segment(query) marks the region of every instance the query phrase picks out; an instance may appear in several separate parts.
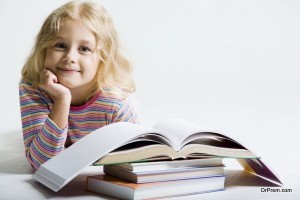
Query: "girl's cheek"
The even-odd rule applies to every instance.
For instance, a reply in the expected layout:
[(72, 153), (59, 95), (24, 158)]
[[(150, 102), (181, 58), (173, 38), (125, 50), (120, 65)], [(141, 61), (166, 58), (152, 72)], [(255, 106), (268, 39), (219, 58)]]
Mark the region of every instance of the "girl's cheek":
[(46, 53), (44, 64), (45, 66), (43, 67), (52, 67), (56, 65), (55, 61), (56, 63), (57, 61), (58, 55), (56, 55), (56, 53), (50, 50), (47, 50)]
[(47, 55), (44, 62), (44, 67), (47, 68), (51, 68), (52, 64), (50, 60), (52, 59), (47, 58)]
[(49, 66), (51, 58), (50, 59), (50, 54), (49, 50), (46, 50), (46, 54), (44, 63), (45, 67)]

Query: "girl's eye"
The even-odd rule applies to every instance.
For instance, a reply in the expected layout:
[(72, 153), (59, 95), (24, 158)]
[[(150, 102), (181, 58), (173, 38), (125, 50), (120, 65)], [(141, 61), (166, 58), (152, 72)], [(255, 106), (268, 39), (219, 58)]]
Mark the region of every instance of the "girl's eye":
[(63, 43), (58, 43), (54, 45), (56, 46), (55, 47), (59, 49), (66, 49), (66, 45)]
[(80, 51), (85, 52), (90, 52), (92, 50), (90, 48), (82, 46), (82, 47), (79, 48)]

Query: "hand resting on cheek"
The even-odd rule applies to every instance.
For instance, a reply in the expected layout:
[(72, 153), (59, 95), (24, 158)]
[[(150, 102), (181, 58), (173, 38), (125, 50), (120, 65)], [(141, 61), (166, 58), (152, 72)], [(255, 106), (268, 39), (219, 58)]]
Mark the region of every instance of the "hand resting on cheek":
[(57, 76), (51, 71), (48, 69), (44, 69), (40, 74), (40, 78), (39, 87), (44, 90), (50, 95), (55, 99), (53, 100), (64, 99), (72, 101), (71, 100), (71, 93), (69, 89), (65, 86), (59, 83)]

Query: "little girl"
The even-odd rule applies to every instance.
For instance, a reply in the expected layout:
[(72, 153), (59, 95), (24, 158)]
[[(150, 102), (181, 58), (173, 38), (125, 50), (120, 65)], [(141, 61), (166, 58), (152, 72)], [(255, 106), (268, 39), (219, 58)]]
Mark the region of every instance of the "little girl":
[(37, 36), (34, 48), (22, 70), (22, 77), (19, 87), (21, 114), (26, 157), (34, 169), (38, 169), (40, 165), (59, 153), (66, 147), (77, 141), (94, 130), (114, 122), (125, 121), (137, 123), (137, 117), (135, 113), (130, 95), (135, 89), (131, 76), (131, 66), (127, 59), (121, 54), (119, 40), (110, 17), (102, 6), (91, 3), (72, 1), (57, 9), (48, 16)]

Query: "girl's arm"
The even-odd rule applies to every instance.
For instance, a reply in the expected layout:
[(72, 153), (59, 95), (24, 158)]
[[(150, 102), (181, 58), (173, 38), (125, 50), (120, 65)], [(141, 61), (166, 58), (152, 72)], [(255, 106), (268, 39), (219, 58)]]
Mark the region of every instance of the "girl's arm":
[[(21, 82), (19, 86), (20, 103), (23, 132), (23, 137), (25, 148), (26, 157), (33, 168), (38, 169), (41, 164), (42, 164), (59, 153), (64, 149), (65, 143), (67, 136), (67, 124), (70, 102), (67, 98), (55, 99), (53, 106), (50, 106), (51, 100), (41, 93), (42, 91), (31, 86), (30, 83)], [(52, 84), (45, 81), (42, 76), (41, 81), (43, 79), (47, 89), (47, 84)], [(43, 76), (47, 76), (44, 72)]]
[(67, 137), (67, 128), (62, 129), (58, 127), (54, 121), (49, 117), (50, 110), (49, 103), (49, 99), (45, 98), (39, 90), (33, 87), (28, 83), (21, 82), (19, 85), (19, 91), (21, 114), (22, 125), (23, 133), (23, 139), (25, 147), (25, 153), (27, 158), (29, 162), (33, 168), (38, 169), (40, 165), (59, 153), (64, 149), (65, 141)]

